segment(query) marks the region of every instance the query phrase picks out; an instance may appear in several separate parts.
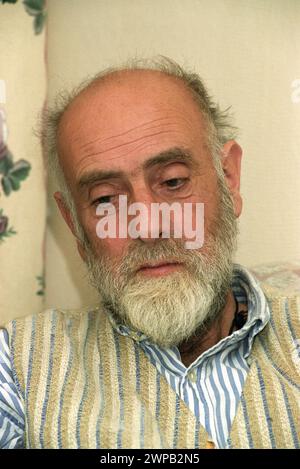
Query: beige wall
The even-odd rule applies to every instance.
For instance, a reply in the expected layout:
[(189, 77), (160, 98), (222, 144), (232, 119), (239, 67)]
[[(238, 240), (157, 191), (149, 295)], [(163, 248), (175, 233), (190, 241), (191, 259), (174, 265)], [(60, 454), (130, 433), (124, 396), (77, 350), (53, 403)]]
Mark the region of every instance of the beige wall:
[[(64, 0), (50, 0), (49, 5), (48, 75), (50, 101), (59, 88), (74, 85), (89, 74), (134, 55), (148, 56), (163, 54), (194, 68), (201, 74), (212, 93), (224, 107), (232, 105), (236, 122), (241, 129), (239, 141), (244, 149), (242, 184), (244, 207), (240, 223), (240, 234), (237, 261), (249, 266), (264, 262), (300, 259), (300, 103), (292, 101), (292, 82), (300, 77), (300, 2), (296, 0)], [(94, 292), (86, 286), (85, 273), (75, 249), (75, 245), (50, 197), (49, 210), (49, 226), (47, 240), (47, 306), (75, 307), (95, 302)]]

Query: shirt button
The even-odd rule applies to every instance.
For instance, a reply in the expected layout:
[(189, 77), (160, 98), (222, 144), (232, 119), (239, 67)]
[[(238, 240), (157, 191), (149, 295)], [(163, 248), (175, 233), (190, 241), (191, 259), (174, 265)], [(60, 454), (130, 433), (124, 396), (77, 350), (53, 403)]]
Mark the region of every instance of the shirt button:
[(141, 340), (140, 339), (140, 335), (139, 337), (138, 333), (134, 332), (131, 332), (131, 338), (137, 341)]
[(188, 374), (188, 377), (190, 381), (195, 382), (197, 381), (197, 374), (195, 370), (191, 370)]

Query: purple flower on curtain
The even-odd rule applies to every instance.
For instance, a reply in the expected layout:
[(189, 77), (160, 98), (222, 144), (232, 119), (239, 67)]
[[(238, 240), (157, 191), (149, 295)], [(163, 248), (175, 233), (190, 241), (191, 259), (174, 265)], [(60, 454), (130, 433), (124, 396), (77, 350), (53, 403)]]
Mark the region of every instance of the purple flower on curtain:
[(8, 227), (9, 221), (8, 217), (4, 215), (3, 216), (3, 211), (4, 210), (0, 209), (0, 243), (3, 242), (6, 237), (9, 237), (17, 233), (16, 232), (11, 226), (10, 228)]
[(8, 223), (8, 217), (4, 216), (0, 216), (0, 235), (3, 235), (6, 231)]
[(4, 110), (0, 108), (0, 174), (1, 184), (3, 192), (8, 197), (12, 191), (16, 191), (20, 189), (21, 181), (25, 180), (28, 176), (31, 166), (29, 162), (23, 159), (20, 160), (14, 163), (12, 154), (8, 149), (6, 145), (7, 132), (5, 116)]

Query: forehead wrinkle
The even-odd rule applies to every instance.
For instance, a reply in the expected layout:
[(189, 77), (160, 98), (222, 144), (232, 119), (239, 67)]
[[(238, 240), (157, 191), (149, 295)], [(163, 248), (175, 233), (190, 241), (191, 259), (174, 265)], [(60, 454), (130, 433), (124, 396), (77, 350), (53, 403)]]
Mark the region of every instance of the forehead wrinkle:
[[(129, 145), (131, 145), (137, 142), (146, 140), (152, 137), (153, 137), (164, 134), (171, 134), (170, 130), (162, 130), (162, 131), (143, 136), (134, 140), (113, 146), (107, 149), (102, 150), (84, 155), (83, 153), (83, 156), (87, 158), (102, 154), (110, 151), (125, 147)], [(144, 142), (140, 145), (143, 146)]]
[[(152, 146), (151, 143), (148, 145), (143, 142), (141, 143), (140, 143), (132, 149), (127, 151), (124, 155), (126, 156), (127, 155), (134, 151), (138, 151), (140, 149), (146, 150), (147, 146)], [(136, 171), (136, 172), (142, 170), (145, 163), (140, 163)], [(170, 152), (172, 151), (172, 149), (170, 150), (164, 150), (160, 152), (158, 152), (158, 156), (159, 155), (163, 153)], [(120, 156), (116, 157), (119, 158), (119, 157)], [(151, 156), (150, 158), (152, 158)], [(114, 157), (113, 159), (115, 159)], [(133, 172), (132, 174), (134, 174)]]
[[(156, 123), (157, 122), (166, 120), (166, 118), (159, 118), (151, 121), (150, 123), (148, 122), (135, 126), (135, 127), (115, 135), (112, 135), (103, 139), (99, 142), (101, 143), (111, 139), (120, 137), (125, 136), (125, 135), (135, 131), (141, 129), (146, 126), (150, 126), (145, 128), (147, 130), (152, 127), (154, 129), (158, 127), (159, 127), (159, 125), (151, 126), (152, 123)], [(80, 149), (84, 149), (87, 146), (91, 145), (95, 143), (101, 139), (101, 136), (95, 139), (85, 143), (80, 146)], [(77, 137), (78, 140), (81, 137)]]
[[(117, 139), (122, 136), (129, 132), (128, 130), (128, 132), (120, 134), (113, 135), (104, 139), (102, 139), (99, 143), (100, 147), (104, 143), (111, 140)], [(157, 134), (145, 134), (140, 137), (125, 143), (125, 144), (129, 144), (142, 139), (145, 137), (148, 137), (152, 135), (156, 136), (155, 135)], [(96, 141), (92, 142), (90, 142), (83, 145), (79, 147), (81, 149), (87, 146), (86, 151), (89, 151), (89, 147), (93, 147), (93, 146)], [(145, 131), (150, 130), (154, 130), (161, 127), (160, 125), (155, 125), (157, 126), (149, 126), (149, 127), (145, 129)], [(169, 127), (173, 127), (177, 125), (175, 124), (169, 124)], [(136, 129), (132, 129), (133, 132)], [(102, 137), (100, 137), (96, 140), (98, 140)]]
[[(138, 126), (126, 131), (126, 132), (121, 133), (114, 135), (112, 135), (101, 140), (101, 136), (94, 140), (83, 144), (78, 148), (82, 149), (86, 148), (89, 152), (89, 148), (93, 146), (96, 142), (100, 140), (99, 144), (100, 146), (106, 142), (112, 140), (117, 139), (127, 134), (134, 133), (134, 132), (139, 130), (141, 127), (145, 127), (143, 132), (147, 132), (149, 130), (153, 131), (157, 129), (157, 128), (161, 128), (163, 126), (161, 124), (153, 125), (150, 123), (146, 123), (141, 126)], [(178, 122), (169, 122), (167, 125), (168, 128), (176, 127), (180, 127), (179, 126)], [(132, 141), (127, 143), (129, 143), (133, 142), (136, 140), (151, 136), (152, 135), (158, 135), (156, 134), (146, 134), (146, 133), (140, 137), (136, 139), (130, 140)], [(163, 118), (165, 119), (157, 119), (153, 122), (168, 120), (169, 119)], [(80, 140), (80, 136), (76, 138), (76, 140)]]

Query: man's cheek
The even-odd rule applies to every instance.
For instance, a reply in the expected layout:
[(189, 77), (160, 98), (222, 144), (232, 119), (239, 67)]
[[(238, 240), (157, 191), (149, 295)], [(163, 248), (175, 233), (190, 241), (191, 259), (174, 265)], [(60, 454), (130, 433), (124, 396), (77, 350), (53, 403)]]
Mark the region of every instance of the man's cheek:
[(126, 250), (128, 244), (128, 240), (126, 239), (109, 239), (111, 238), (101, 239), (97, 238), (96, 245), (97, 251), (99, 255), (103, 254), (112, 260), (121, 259), (123, 255), (123, 253), (127, 251)]

